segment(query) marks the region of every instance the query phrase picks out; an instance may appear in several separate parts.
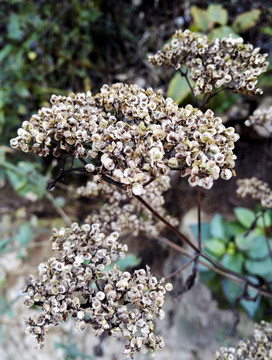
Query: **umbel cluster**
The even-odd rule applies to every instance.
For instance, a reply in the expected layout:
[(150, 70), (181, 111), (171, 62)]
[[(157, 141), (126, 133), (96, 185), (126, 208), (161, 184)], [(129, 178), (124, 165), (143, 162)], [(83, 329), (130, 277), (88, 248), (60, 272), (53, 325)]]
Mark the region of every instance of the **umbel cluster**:
[[(54, 229), (51, 239), (52, 249), (57, 255), (40, 264), (38, 277), (31, 276), (26, 291), (25, 306), (39, 305), (42, 312), (27, 320), (27, 332), (35, 337), (41, 347), (50, 325), (57, 325), (71, 317), (75, 318), (75, 327), (82, 331), (88, 323), (96, 330), (97, 336), (104, 332), (114, 336), (122, 335), (127, 341), (124, 352), (128, 357), (139, 351), (150, 351), (151, 355), (164, 346), (163, 338), (154, 332), (154, 319), (165, 317), (162, 308), (166, 291), (172, 289), (172, 284), (166, 284), (152, 275), (149, 268), (136, 270), (132, 273), (122, 272), (114, 262), (125, 256), (127, 246), (119, 241), (120, 235), (127, 231), (137, 236), (143, 232), (156, 236), (162, 228), (136, 201), (140, 197), (164, 216), (173, 226), (177, 225), (177, 220), (167, 216), (164, 206), (163, 193), (170, 188), (170, 172), (174, 171), (187, 178), (190, 185), (210, 189), (218, 178), (228, 180), (233, 176), (236, 157), (233, 151), (235, 142), (240, 138), (233, 127), (225, 127), (221, 118), (216, 116), (211, 109), (203, 111), (190, 105), (180, 108), (176, 102), (163, 96), (161, 90), (143, 89), (136, 85), (118, 83), (111, 86), (105, 84), (95, 96), (90, 92), (51, 97), (51, 106), (42, 108), (28, 121), (24, 121), (18, 132), (18, 136), (10, 141), (12, 147), (27, 153), (32, 152), (41, 156), (70, 156), (79, 159), (83, 164), (83, 171), (93, 176), (92, 181), (77, 191), (80, 196), (100, 196), (108, 199), (107, 207), (102, 205), (99, 212), (93, 212), (80, 227), (76, 222), (69, 228)], [(148, 60), (155, 65), (171, 65), (183, 75), (190, 72), (194, 94), (214, 95), (213, 89), (230, 89), (235, 92), (250, 94), (262, 93), (260, 89), (256, 88), (257, 77), (267, 69), (266, 54), (262, 55), (249, 44), (243, 44), (243, 39), (223, 38), (210, 41), (204, 36), (185, 31), (176, 31), (170, 44)], [(114, 190), (108, 183), (117, 185), (125, 190), (123, 194)], [(100, 183), (105, 179), (109, 182), (104, 186)], [(127, 195), (131, 197), (130, 201), (126, 201)]]

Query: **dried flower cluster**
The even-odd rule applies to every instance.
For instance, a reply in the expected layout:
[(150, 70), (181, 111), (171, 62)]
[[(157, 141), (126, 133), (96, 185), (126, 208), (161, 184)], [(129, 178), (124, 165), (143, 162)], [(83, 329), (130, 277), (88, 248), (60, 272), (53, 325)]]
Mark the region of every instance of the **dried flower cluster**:
[(260, 54), (260, 48), (255, 48), (250, 44), (244, 44), (242, 38), (235, 39), (230, 36), (222, 39), (215, 38), (211, 41), (205, 36), (185, 30), (186, 31), (177, 30), (170, 43), (165, 45), (163, 51), (157, 52), (154, 56), (150, 56), (149, 60), (153, 65), (160, 66), (164, 64), (174, 67), (177, 70), (183, 66), (190, 71), (190, 78), (195, 82), (194, 87), (194, 94), (197, 96), (204, 93), (211, 93), (214, 88), (226, 88), (230, 89), (234, 92), (246, 94), (261, 94), (262, 90), (256, 87), (258, 76), (266, 70), (269, 62), (265, 61), (268, 54)]
[(253, 126), (253, 127), (259, 134), (264, 136), (266, 137), (270, 137), (272, 133), (272, 105), (271, 107), (265, 108), (259, 108), (255, 110), (251, 116), (245, 121), (245, 125), (248, 126)]
[(104, 174), (121, 183), (136, 195), (141, 195), (144, 191), (143, 184), (155, 177), (166, 174), (170, 169), (180, 169), (182, 177), (189, 175), (189, 183), (194, 186), (198, 185), (208, 189), (212, 187), (213, 181), (219, 178), (228, 179), (232, 176), (236, 157), (233, 153), (234, 143), (239, 137), (232, 127), (226, 128), (219, 117), (214, 117), (214, 113), (210, 109), (204, 113), (188, 104), (185, 108), (179, 108), (177, 103), (170, 98), (166, 99), (161, 95), (161, 91), (155, 92), (150, 88), (145, 90), (136, 85), (130, 86), (118, 83), (110, 87), (104, 84), (100, 93), (93, 97), (90, 93), (71, 94), (67, 97), (53, 95), (51, 98), (52, 108), (42, 108), (37, 115), (33, 115), (30, 121), (25, 121), (18, 131), (18, 136), (10, 141), (12, 147), (26, 152), (33, 151), (41, 156), (47, 156), (52, 148), (53, 156), (59, 156), (63, 153), (72, 155), (77, 158), (83, 158), (89, 162), (86, 166), (86, 170), (93, 173)]
[(263, 321), (259, 324), (256, 324), (253, 338), (246, 341), (240, 341), (236, 348), (231, 347), (231, 348), (222, 347), (219, 352), (216, 352), (215, 357), (216, 360), (255, 360), (259, 359), (266, 360), (272, 359), (272, 325)]
[(26, 332), (36, 337), (39, 346), (43, 346), (44, 336), (48, 331), (50, 325), (58, 325), (63, 321), (67, 321), (69, 315), (76, 319), (75, 328), (82, 331), (88, 323), (95, 329), (97, 335), (101, 335), (104, 331), (113, 336), (123, 335), (128, 342), (125, 348), (124, 355), (131, 356), (141, 350), (151, 351), (151, 354), (164, 346), (163, 338), (154, 334), (154, 318), (164, 318), (162, 307), (166, 290), (172, 290), (172, 284), (163, 285), (164, 279), (159, 280), (151, 274), (149, 269), (134, 270), (133, 274), (120, 271), (116, 264), (111, 269), (109, 265), (118, 258), (123, 258), (127, 249), (127, 245), (121, 245), (118, 241), (119, 234), (115, 231), (107, 235), (101, 231), (98, 224), (85, 224), (80, 227), (76, 222), (70, 228), (62, 228), (58, 231), (54, 228), (51, 240), (53, 250), (58, 252), (58, 257), (52, 257), (47, 262), (39, 264), (39, 274), (38, 278), (30, 277), (30, 283), (26, 288), (25, 306), (30, 307), (36, 304), (42, 308), (42, 312), (28, 319)]
[(238, 187), (236, 192), (240, 197), (244, 198), (248, 195), (249, 195), (254, 199), (259, 200), (263, 208), (272, 208), (272, 191), (267, 183), (260, 180), (255, 177), (251, 177), (253, 178), (238, 179), (237, 182)]
[[(164, 226), (162, 222), (158, 221), (154, 217), (140, 202), (133, 197), (129, 197), (124, 193), (117, 191), (114, 185), (96, 182), (97, 175), (93, 181), (89, 181), (85, 187), (81, 187), (77, 189), (78, 195), (90, 198), (98, 196), (102, 198), (104, 202), (97, 211), (92, 211), (90, 215), (84, 220), (87, 223), (95, 222), (100, 224), (102, 229), (106, 231), (118, 231), (122, 237), (128, 233), (132, 233), (133, 236), (138, 236), (140, 232), (153, 236), (157, 236)], [(170, 182), (170, 177), (165, 174), (146, 186), (146, 191), (142, 198), (162, 215), (174, 226), (178, 226), (178, 220), (166, 214), (166, 210), (164, 207), (164, 200), (163, 193), (171, 187)]]

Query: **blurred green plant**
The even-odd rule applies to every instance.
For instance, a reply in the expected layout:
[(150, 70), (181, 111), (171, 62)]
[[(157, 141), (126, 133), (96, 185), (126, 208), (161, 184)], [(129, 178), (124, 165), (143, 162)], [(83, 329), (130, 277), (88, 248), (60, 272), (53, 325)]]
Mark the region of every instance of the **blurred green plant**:
[[(267, 281), (272, 281), (272, 260), (271, 256), (272, 240), (272, 234), (271, 230), (272, 220), (272, 211), (269, 209), (264, 211), (259, 209), (255, 212), (246, 208), (238, 207), (234, 209), (236, 219), (232, 221), (226, 221), (217, 213), (210, 223), (203, 224), (202, 229), (202, 236), (204, 251), (227, 268), (237, 272), (247, 277), (258, 284), (264, 279)], [(200, 278), (203, 282), (207, 283), (223, 306), (225, 301), (234, 305), (240, 299), (240, 304), (248, 314), (256, 320), (264, 319), (272, 304), (271, 299), (264, 299), (261, 301), (260, 295), (254, 299), (257, 294), (254, 290), (250, 290), (247, 294), (253, 300), (246, 300), (242, 296), (244, 289), (228, 279), (224, 278), (201, 265), (200, 268)], [(197, 235), (197, 226), (193, 224), (192, 229), (195, 236)]]
[[(269, 25), (269, 21), (263, 25), (260, 22), (262, 12), (258, 9), (254, 9), (250, 11), (245, 11), (235, 16), (231, 24), (229, 19), (227, 10), (221, 4), (209, 4), (206, 10), (196, 6), (191, 7), (192, 24), (188, 29), (194, 32), (206, 33), (209, 39), (226, 37), (231, 35), (235, 38), (239, 37), (249, 30), (253, 30), (258, 25), (257, 32), (272, 36), (272, 27)], [(184, 103), (190, 99), (190, 89), (185, 78), (178, 73), (175, 73), (169, 83), (167, 92), (167, 96), (172, 98), (179, 103)], [(209, 106), (213, 109), (220, 115), (224, 114), (227, 109), (236, 102), (239, 96), (234, 94), (227, 97), (223, 94), (218, 94), (211, 102)], [(269, 68), (267, 73), (263, 74), (260, 80), (260, 86), (263, 88), (269, 88), (271, 83), (271, 69)], [(269, 11), (267, 17), (271, 16)]]
[(96, 357), (92, 355), (87, 355), (82, 353), (78, 348), (77, 344), (72, 342), (73, 331), (73, 327), (71, 327), (66, 340), (65, 342), (55, 342), (55, 348), (56, 350), (60, 350), (62, 354), (62, 359), (67, 360), (80, 360), (87, 359), (92, 360), (96, 359)]

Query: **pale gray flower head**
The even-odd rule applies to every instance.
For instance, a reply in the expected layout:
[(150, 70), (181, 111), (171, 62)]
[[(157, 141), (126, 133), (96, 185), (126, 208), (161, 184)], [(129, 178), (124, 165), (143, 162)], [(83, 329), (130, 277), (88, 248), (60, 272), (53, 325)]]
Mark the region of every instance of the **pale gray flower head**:
[(239, 137), (232, 128), (225, 128), (220, 117), (215, 117), (212, 111), (208, 110), (204, 113), (188, 104), (185, 108), (179, 108), (177, 103), (169, 98), (165, 99), (159, 91), (155, 92), (150, 88), (145, 90), (136, 85), (126, 85), (118, 82), (110, 87), (106, 84), (102, 87), (101, 92), (94, 96), (89, 93), (85, 94), (71, 94), (67, 97), (59, 96), (51, 96), (52, 108), (42, 108), (37, 115), (33, 115), (29, 122), (25, 121), (22, 128), (18, 130), (18, 137), (11, 140), (11, 147), (25, 151), (33, 151), (41, 156), (47, 156), (51, 150), (56, 158), (62, 154), (69, 154), (86, 162), (86, 171), (101, 175), (105, 175), (122, 184), (132, 194), (141, 195), (145, 192), (144, 185), (151, 179), (167, 174), (171, 169), (180, 170), (182, 176), (190, 176), (189, 184), (210, 188), (219, 176), (226, 179), (225, 170), (232, 176), (236, 157), (233, 153), (234, 143)]
[(253, 45), (244, 43), (242, 38), (232, 38), (232, 36), (220, 39), (216, 38), (210, 40), (204, 35), (193, 33), (188, 30), (177, 30), (173, 36), (171, 42), (165, 45), (163, 51), (159, 51), (154, 55), (149, 57), (149, 61), (156, 66), (166, 65), (174, 67), (177, 70), (184, 68), (190, 71), (190, 77), (194, 82), (193, 87), (195, 96), (205, 93), (211, 93), (213, 89), (222, 88), (231, 89), (233, 92), (247, 94), (261, 94), (262, 90), (256, 87), (259, 75), (267, 70), (268, 64), (266, 60), (267, 54), (261, 54), (259, 48), (254, 49)]

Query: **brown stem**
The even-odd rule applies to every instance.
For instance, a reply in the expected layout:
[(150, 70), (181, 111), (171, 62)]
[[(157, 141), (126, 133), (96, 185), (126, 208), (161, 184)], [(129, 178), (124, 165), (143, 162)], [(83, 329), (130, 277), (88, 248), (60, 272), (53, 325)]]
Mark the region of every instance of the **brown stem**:
[[(219, 268), (213, 266), (208, 263), (203, 261), (204, 260), (199, 259), (199, 263), (203, 265), (209, 269), (229, 279), (235, 283), (240, 285), (245, 283), (244, 279), (238, 279), (229, 274), (229, 273), (219, 269)], [(180, 246), (167, 239), (163, 237), (157, 237), (156, 240), (163, 242), (168, 246), (185, 255), (194, 260), (194, 259), (196, 255), (192, 254), (188, 251), (184, 249)], [(254, 287), (252, 288), (257, 289), (258, 293), (262, 295), (267, 297), (272, 298), (272, 294), (271, 293), (264, 290), (259, 289), (259, 287), (254, 284), (253, 285), (249, 284), (246, 284), (250, 287)]]
[(200, 107), (200, 103), (198, 98), (195, 96), (194, 91), (190, 82), (188, 78), (188, 70), (185, 72), (183, 72), (180, 68), (178, 71), (181, 75), (182, 76), (184, 77), (189, 87), (193, 97), (194, 97), (197, 103), (198, 107)]
[(137, 195), (132, 195), (136, 198), (156, 217), (161, 221), (170, 229), (180, 238), (185, 242), (198, 253), (199, 251), (199, 249), (184, 235), (177, 229), (172, 225), (162, 216), (147, 203), (141, 196)]
[[(132, 195), (139, 200), (151, 213), (161, 221), (173, 232), (180, 238), (190, 246), (197, 254), (197, 256), (201, 256), (211, 263), (215, 268), (219, 270), (224, 274), (226, 273), (235, 277), (240, 280), (244, 283), (256, 289), (260, 292), (264, 290), (260, 290), (259, 286), (252, 282), (248, 279), (240, 274), (233, 271), (216, 262), (190, 241), (188, 238), (172, 225), (162, 216), (155, 210), (142, 198), (138, 195)], [(102, 179), (115, 185), (120, 188), (124, 189), (124, 185), (112, 179), (107, 177), (106, 175), (102, 175)], [(179, 251), (179, 246), (171, 241), (167, 240), (167, 244), (173, 248)], [(265, 293), (272, 297), (272, 293), (266, 292)]]
[[(138, 195), (134, 195), (134, 197), (138, 199), (151, 213), (161, 221), (178, 236), (184, 241), (192, 248), (196, 251), (198, 255), (203, 257), (204, 258), (212, 264), (218, 269), (224, 272), (228, 273), (241, 280), (245, 283), (258, 290), (259, 290), (259, 286), (252, 282), (248, 279), (240, 274), (227, 268), (220, 264), (215, 261), (210, 257), (197, 248), (188, 238), (177, 229), (173, 226), (163, 217), (159, 214), (143, 199)], [(171, 242), (169, 242), (175, 245), (177, 245)], [(272, 293), (271, 296), (272, 298)]]
[(201, 251), (201, 189), (198, 185), (198, 243), (199, 251)]

